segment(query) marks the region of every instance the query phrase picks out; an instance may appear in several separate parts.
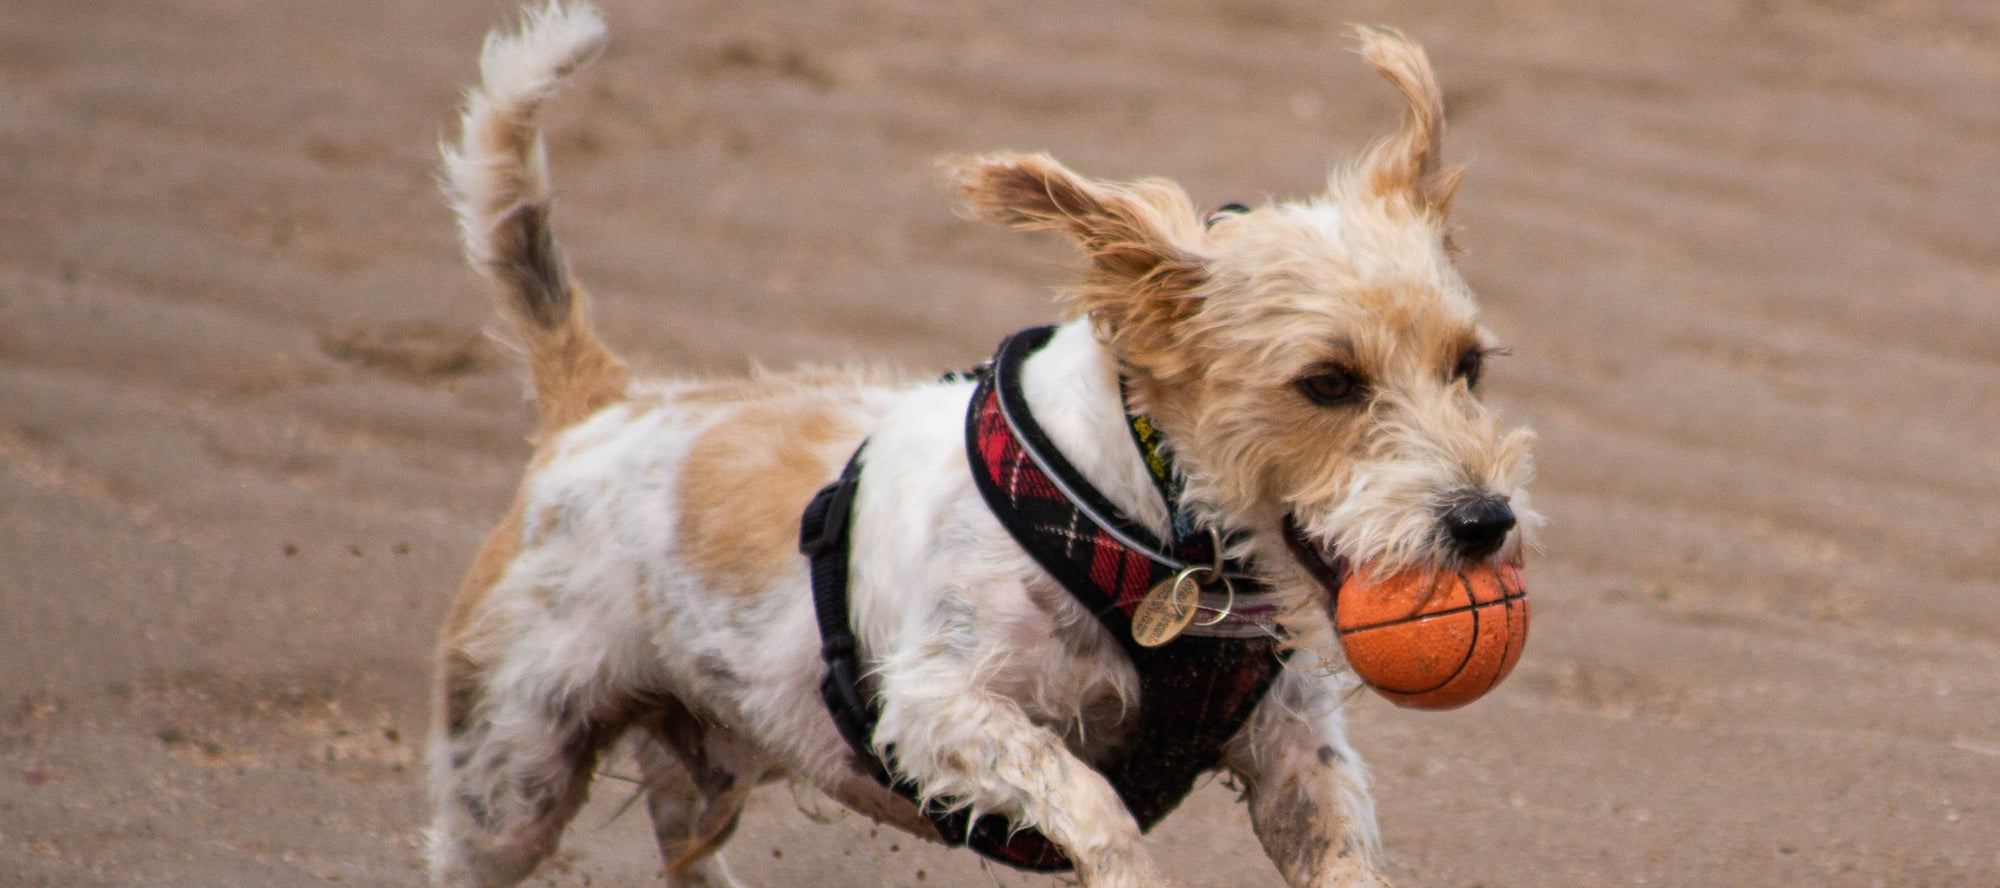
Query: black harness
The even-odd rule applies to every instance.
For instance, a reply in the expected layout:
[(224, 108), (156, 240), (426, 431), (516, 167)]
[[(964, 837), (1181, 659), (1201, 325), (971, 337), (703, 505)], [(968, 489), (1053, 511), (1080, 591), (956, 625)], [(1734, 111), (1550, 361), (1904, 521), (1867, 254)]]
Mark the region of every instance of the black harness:
[[(1164, 541), (1120, 512), (1076, 471), (1032, 418), (1019, 383), (1022, 363), (1051, 339), (1054, 327), (1025, 330), (1004, 341), (994, 361), (973, 373), (976, 384), (966, 415), (966, 447), (974, 478), (989, 508), (1014, 539), (1104, 625), (1129, 657), (1140, 679), (1140, 697), (1133, 739), (1119, 759), (1100, 768), (1143, 831), (1148, 830), (1183, 800), (1201, 775), (1217, 766), (1223, 745), (1240, 730), (1283, 666), (1267, 603), (1255, 604), (1263, 587), (1241, 565), (1225, 562), (1219, 568), (1245, 607), (1228, 607), (1212, 631), (1182, 635), (1155, 648), (1133, 640), (1132, 615), (1149, 590), (1193, 566), (1215, 565), (1215, 538), (1190, 526), (1178, 507), (1178, 489), (1154, 431), (1144, 417), (1130, 417), (1133, 434), (1174, 520), (1172, 539)], [(864, 441), (838, 477), (812, 500), (802, 517), (800, 547), (810, 560), (816, 613), (828, 672), (821, 686), (822, 696), (841, 734), (876, 780), (912, 801), (920, 798), (916, 783), (889, 770), (870, 745), (880, 710), (861, 686), (860, 654), (850, 623), (847, 591), (853, 496), (858, 485)], [(1033, 871), (1065, 871), (1073, 865), (1047, 837), (992, 814), (973, 820), (967, 809), (940, 798), (921, 809), (948, 845), (965, 845), (994, 860)]]

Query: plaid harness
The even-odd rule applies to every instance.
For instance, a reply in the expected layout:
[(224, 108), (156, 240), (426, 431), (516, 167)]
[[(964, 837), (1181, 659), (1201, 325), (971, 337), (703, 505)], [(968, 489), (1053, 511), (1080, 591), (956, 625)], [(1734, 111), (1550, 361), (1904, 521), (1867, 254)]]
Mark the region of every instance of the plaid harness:
[[(994, 360), (972, 374), (976, 382), (966, 419), (966, 445), (972, 473), (986, 503), (1011, 536), (1117, 638), (1139, 676), (1140, 694), (1132, 741), (1116, 760), (1097, 764), (1142, 829), (1147, 831), (1183, 800), (1201, 775), (1215, 768), (1224, 744), (1237, 733), (1277, 676), (1283, 657), (1268, 626), (1271, 615), (1246, 606), (1204, 632), (1184, 634), (1159, 647), (1144, 647), (1132, 639), (1132, 615), (1149, 590), (1188, 566), (1213, 564), (1213, 545), (1178, 516), (1178, 493), (1150, 425), (1135, 417), (1134, 436), (1176, 521), (1172, 539), (1164, 542), (1115, 508), (1063, 457), (1029, 413), (1019, 382), (1022, 363), (1051, 339), (1054, 327), (1025, 329), (1003, 342)], [(847, 585), (851, 506), (861, 471), (860, 448), (836, 481), (820, 491), (802, 517), (801, 550), (810, 557), (815, 604), (828, 670), (820, 691), (840, 732), (875, 778), (905, 798), (919, 799), (918, 786), (906, 776), (892, 773), (870, 743), (880, 710), (860, 685), (860, 656), (848, 617)], [(1048, 872), (1071, 870), (1073, 865), (1054, 843), (1034, 829), (1018, 829), (997, 814), (974, 818), (950, 799), (936, 799), (922, 809), (944, 841), (1020, 869)], [(1234, 564), (1222, 568), (1245, 601), (1256, 600), (1259, 582)]]

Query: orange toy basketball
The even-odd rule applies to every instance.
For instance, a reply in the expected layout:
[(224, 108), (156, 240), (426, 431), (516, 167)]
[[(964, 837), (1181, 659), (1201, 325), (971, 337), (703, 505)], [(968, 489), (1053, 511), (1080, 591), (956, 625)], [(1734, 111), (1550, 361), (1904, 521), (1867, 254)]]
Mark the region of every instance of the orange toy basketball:
[(1460, 571), (1408, 570), (1367, 584), (1352, 576), (1341, 586), (1335, 605), (1335, 624), (1351, 667), (1364, 682), (1399, 706), (1423, 709), (1450, 709), (1475, 700), (1503, 680), (1516, 663), (1527, 634), (1529, 610), (1523, 579), (1518, 565), (1483, 565)]

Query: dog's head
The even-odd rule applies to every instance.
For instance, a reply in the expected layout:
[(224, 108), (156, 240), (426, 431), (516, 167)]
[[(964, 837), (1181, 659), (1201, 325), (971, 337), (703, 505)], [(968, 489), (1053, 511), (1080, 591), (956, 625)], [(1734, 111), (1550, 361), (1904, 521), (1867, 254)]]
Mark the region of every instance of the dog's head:
[[(958, 174), (975, 214), (1023, 228), (1063, 231), (1076, 239), (1090, 260), (1083, 280), (1066, 296), (1073, 312), (1088, 314), (1188, 478), (1187, 504), (1225, 527), (1246, 532), (1249, 555), (1302, 605), (1319, 602), (1343, 563), (1373, 573), (1519, 559), (1526, 531), (1538, 520), (1526, 507), (1531, 432), (1503, 429), (1479, 396), (1482, 368), (1498, 347), (1454, 265), (1447, 219), (1461, 169), (1439, 165), (1442, 99), (1422, 48), (1393, 31), (1359, 29), (1363, 57), (1406, 96), (1410, 108), (1397, 132), (1330, 176), (1327, 193), (1309, 200), (1230, 208), (1202, 218), (1179, 186), (1161, 179), (1111, 184), (1080, 177), (1045, 155), (995, 155), (965, 162)], [(1338, 647), (1309, 627), (1300, 644), (1327, 654)]]

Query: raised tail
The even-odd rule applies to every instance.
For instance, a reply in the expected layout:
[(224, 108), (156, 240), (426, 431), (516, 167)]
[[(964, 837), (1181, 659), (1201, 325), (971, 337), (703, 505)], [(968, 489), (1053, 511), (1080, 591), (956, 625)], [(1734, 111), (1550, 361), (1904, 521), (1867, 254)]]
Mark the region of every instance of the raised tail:
[(600, 54), (608, 36), (601, 15), (588, 4), (565, 5), (552, 0), (547, 6), (526, 12), (518, 32), (488, 34), (480, 59), (481, 83), (466, 96), (458, 142), (441, 147), (446, 195), (456, 214), (467, 261), (502, 286), (502, 308), (527, 346), (542, 435), (549, 435), (622, 398), (630, 381), (625, 365), (598, 340), (588, 323), (585, 292), (570, 282), (566, 263), (554, 240), (550, 219), (551, 197), (545, 146), (535, 117), (566, 80)]

